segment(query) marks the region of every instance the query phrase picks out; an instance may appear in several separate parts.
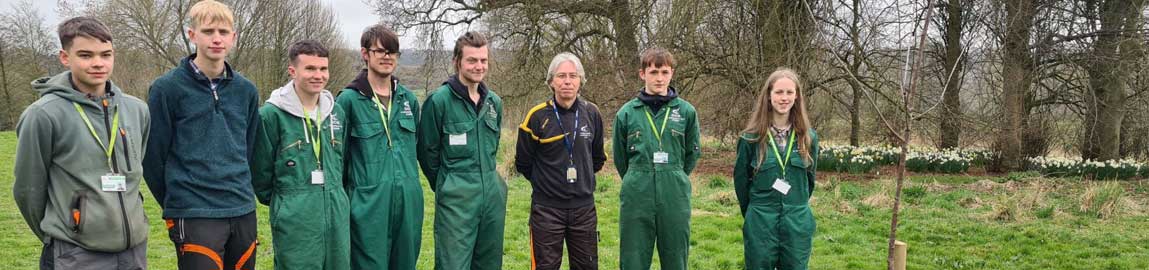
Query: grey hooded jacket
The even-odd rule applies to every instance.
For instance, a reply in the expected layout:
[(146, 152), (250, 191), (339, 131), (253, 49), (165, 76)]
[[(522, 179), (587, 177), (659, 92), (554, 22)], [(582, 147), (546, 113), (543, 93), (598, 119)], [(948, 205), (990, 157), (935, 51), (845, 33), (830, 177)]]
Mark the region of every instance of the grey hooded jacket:
[[(70, 71), (55, 76), (38, 79), (31, 84), (41, 97), (23, 112), (16, 128), (18, 143), (14, 169), (15, 179), (13, 190), (15, 201), (28, 226), (39, 239), (46, 243), (50, 239), (68, 242), (90, 251), (117, 252), (145, 242), (148, 232), (148, 224), (142, 205), (142, 196), (139, 189), (142, 171), (141, 160), (149, 129), (150, 120), (146, 103), (139, 99), (125, 94), (111, 82), (106, 85), (110, 96), (103, 102), (96, 102), (73, 88)], [(102, 191), (101, 177), (114, 171), (126, 176), (126, 191)], [(111, 168), (104, 147), (96, 140), (74, 105), (79, 105), (88, 117), (94, 130), (104, 144), (108, 144), (111, 136), (116, 137)], [(119, 128), (110, 132), (115, 114), (119, 112)]]

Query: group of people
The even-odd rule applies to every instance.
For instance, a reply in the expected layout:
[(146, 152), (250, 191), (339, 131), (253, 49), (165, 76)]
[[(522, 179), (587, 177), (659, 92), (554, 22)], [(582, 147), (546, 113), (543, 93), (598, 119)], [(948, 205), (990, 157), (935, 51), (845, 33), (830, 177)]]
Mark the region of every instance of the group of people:
[[(76, 17), (59, 24), (60, 61), (69, 71), (32, 82), (40, 97), (20, 117), (13, 192), (19, 209), (32, 232), (43, 242), (40, 269), (146, 269), (148, 225), (139, 181), (145, 181), (161, 208), (170, 239), (175, 246), (179, 269), (254, 269), (258, 244), (255, 202), (269, 205), (275, 269), (415, 269), (420, 250), (424, 212), (420, 170), (434, 193), (434, 264), (436, 269), (501, 269), (508, 186), (496, 170), (503, 117), (503, 100), (484, 83), (489, 61), (488, 39), (471, 31), (456, 39), (452, 60), (454, 73), (422, 102), (394, 76), (401, 51), (397, 34), (382, 24), (366, 28), (358, 45), (365, 68), (335, 96), (329, 90), (329, 50), (312, 39), (293, 43), (288, 50), (287, 73), (292, 79), (261, 102), (257, 88), (224, 60), (236, 41), (233, 12), (221, 2), (203, 0), (190, 8), (187, 36), (196, 51), (151, 84), (146, 102), (127, 94), (110, 81), (115, 55), (110, 29), (93, 17)], [(688, 269), (692, 188), (689, 176), (701, 154), (697, 110), (671, 86), (676, 60), (665, 49), (651, 48), (640, 54), (643, 88), (619, 109), (612, 124), (613, 163), (622, 179), (619, 221), (620, 269), (649, 269), (656, 247), (662, 269)], [(553, 97), (530, 109), (519, 126), (514, 166), (534, 187), (529, 220), (531, 269), (559, 269), (566, 244), (572, 269), (598, 269), (598, 222), (595, 202), (596, 176), (606, 162), (603, 119), (597, 105), (579, 96), (587, 77), (579, 58), (567, 52), (553, 57), (545, 77)], [(768, 77), (738, 144), (734, 178), (743, 224), (747, 269), (806, 269), (815, 227), (808, 201), (813, 192), (818, 140), (808, 121), (800, 79), (795, 72), (781, 68)]]

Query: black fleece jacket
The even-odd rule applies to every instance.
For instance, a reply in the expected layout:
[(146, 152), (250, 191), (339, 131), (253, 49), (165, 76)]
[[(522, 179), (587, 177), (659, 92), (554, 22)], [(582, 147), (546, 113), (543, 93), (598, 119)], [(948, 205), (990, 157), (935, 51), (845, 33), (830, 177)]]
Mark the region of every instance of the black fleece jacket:
[[(565, 108), (553, 106), (553, 99), (536, 106), (529, 111), (519, 129), (515, 161), (516, 170), (524, 175), (533, 185), (532, 202), (545, 206), (564, 209), (586, 207), (594, 204), (593, 194), (596, 184), (594, 173), (602, 169), (606, 159), (603, 143), (604, 131), (601, 116), (597, 106), (580, 98), (569, 108)], [(577, 180), (571, 184), (566, 177), (566, 171), (571, 164), (572, 156), (577, 173)], [(574, 123), (576, 109), (579, 115), (578, 128)], [(572, 144), (573, 155), (565, 148), (568, 142)], [(561, 123), (556, 119), (555, 108), (557, 108)]]

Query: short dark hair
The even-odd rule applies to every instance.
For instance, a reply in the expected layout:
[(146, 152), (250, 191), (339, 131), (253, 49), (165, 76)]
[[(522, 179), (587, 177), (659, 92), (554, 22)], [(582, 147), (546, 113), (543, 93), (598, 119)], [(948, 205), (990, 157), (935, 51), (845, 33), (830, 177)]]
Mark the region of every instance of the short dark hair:
[(640, 70), (643, 70), (652, 65), (657, 68), (665, 66), (674, 67), (675, 63), (673, 55), (665, 49), (658, 47), (652, 47), (644, 50), (640, 57), (641, 65)]
[(394, 31), (385, 25), (381, 24), (376, 24), (365, 29), (361, 36), (360, 43), (362, 49), (369, 49), (377, 42), (386, 50), (389, 52), (399, 52), (400, 47), (397, 35)]
[(61, 45), (63, 50), (68, 50), (76, 37), (81, 36), (93, 38), (105, 43), (112, 41), (112, 36), (106, 25), (94, 18), (86, 16), (80, 16), (66, 20), (59, 25), (57, 31)]
[(488, 45), (488, 41), (486, 37), (482, 34), (478, 32), (474, 31), (469, 31), (461, 36), (456, 40), (453, 52), (453, 60), (461, 60), (462, 56), (462, 50), (464, 46), (471, 47), (482, 47)]
[(317, 41), (308, 39), (310, 40), (303, 40), (295, 42), (289, 47), (288, 51), (290, 63), (293, 64), (297, 63), (299, 55), (309, 55), (324, 58), (329, 57), (329, 52), (324, 45)]

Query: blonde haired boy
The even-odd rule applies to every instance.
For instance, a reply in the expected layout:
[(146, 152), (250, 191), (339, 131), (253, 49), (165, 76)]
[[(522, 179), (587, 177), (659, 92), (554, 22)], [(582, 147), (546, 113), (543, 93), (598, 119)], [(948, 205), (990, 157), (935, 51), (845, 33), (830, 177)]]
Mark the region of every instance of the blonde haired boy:
[(249, 162), (259, 121), (258, 111), (259, 97), (255, 86), (226, 63), (225, 58), (235, 43), (234, 17), (229, 7), (217, 1), (205, 0), (194, 4), (188, 14), (189, 22), (188, 37), (195, 46), (196, 53), (184, 58), (177, 67), (154, 81), (150, 88), (148, 102), (153, 120), (143, 166), (146, 182), (162, 208), (170, 238), (176, 247), (179, 269), (254, 269), (257, 228), (254, 197)]

